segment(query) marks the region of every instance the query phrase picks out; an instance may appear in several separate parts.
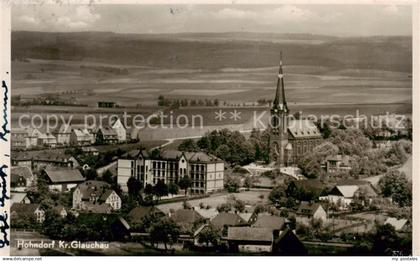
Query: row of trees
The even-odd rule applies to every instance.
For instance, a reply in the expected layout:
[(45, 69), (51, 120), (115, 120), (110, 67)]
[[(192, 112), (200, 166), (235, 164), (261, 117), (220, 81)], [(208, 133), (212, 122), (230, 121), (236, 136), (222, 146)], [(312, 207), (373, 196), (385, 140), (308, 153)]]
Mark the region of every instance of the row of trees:
[(209, 106), (207, 107), (215, 106), (219, 106), (219, 102), (220, 103), (218, 99), (212, 99), (214, 100), (208, 99), (197, 99), (199, 100), (191, 99), (174, 99), (166, 98), (162, 95), (161, 94), (158, 98), (158, 106), (168, 107), (175, 108), (191, 106)]
[(191, 186), (192, 182), (191, 178), (187, 175), (185, 175), (177, 182), (172, 182), (165, 184), (163, 180), (158, 180), (155, 185), (147, 184), (143, 189), (143, 183), (135, 178), (131, 176), (127, 182), (128, 192), (128, 196), (132, 199), (146, 205), (154, 203), (154, 198), (158, 201), (161, 197), (170, 195), (177, 195), (180, 189), (185, 190), (185, 196), (188, 190)]
[(220, 158), (233, 165), (243, 165), (260, 160), (268, 161), (268, 151), (269, 135), (267, 131), (261, 132), (258, 130), (253, 130), (249, 139), (246, 139), (244, 135), (237, 131), (231, 131), (227, 129), (220, 130), (215, 130), (206, 134), (196, 142), (192, 140), (185, 140), (179, 145), (178, 149), (182, 151), (203, 151), (215, 155)]

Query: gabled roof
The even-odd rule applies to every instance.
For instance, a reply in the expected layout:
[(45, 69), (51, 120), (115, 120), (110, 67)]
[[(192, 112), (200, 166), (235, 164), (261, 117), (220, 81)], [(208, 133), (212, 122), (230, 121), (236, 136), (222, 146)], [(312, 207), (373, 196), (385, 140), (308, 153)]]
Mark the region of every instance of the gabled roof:
[(110, 213), (112, 209), (110, 205), (108, 204), (95, 204), (88, 202), (85, 205), (85, 209), (82, 211), (84, 212), (101, 214), (105, 214)]
[(210, 209), (195, 207), (197, 208), (194, 208), (196, 212), (200, 214), (203, 218), (207, 219), (211, 219), (217, 216), (218, 214), (218, 213), (217, 209), (213, 208), (208, 208)]
[(247, 212), (248, 213), (244, 212), (240, 212), (242, 213), (237, 213), (244, 221), (248, 223), (253, 215), (253, 213)]
[(301, 215), (309, 215), (313, 216), (320, 206), (321, 208), (322, 206), (322, 205), (318, 203), (312, 203), (304, 201), (302, 201), (299, 206), (298, 210), (297, 210), (296, 214)]
[(129, 218), (130, 223), (139, 223), (145, 217), (154, 213), (162, 213), (160, 214), (165, 215), (160, 210), (153, 206), (137, 206), (130, 211), (128, 215), (128, 220)]
[(11, 167), (11, 172), (12, 176), (14, 175), (24, 177), (26, 179), (32, 179), (34, 177), (32, 172), (30, 168), (26, 166), (15, 166)]
[(334, 190), (336, 189), (340, 194), (346, 198), (350, 198), (354, 197), (354, 196), (356, 192), (359, 188), (357, 185), (339, 185), (341, 186), (336, 186)]
[(221, 159), (213, 155), (207, 154), (203, 152), (186, 152), (185, 154), (188, 161), (191, 162), (223, 162)]
[(347, 155), (344, 155), (338, 154), (336, 155), (331, 155), (326, 158), (327, 161), (334, 161), (341, 162), (347, 165), (349, 165), (351, 157)]
[(86, 200), (90, 199), (93, 195), (96, 197), (100, 198), (100, 200), (105, 201), (113, 191), (114, 190), (110, 189), (111, 186), (107, 183), (103, 181), (89, 180), (78, 185), (76, 189), (78, 189), (82, 195), (82, 199)]
[(316, 125), (310, 120), (290, 120), (288, 126), (289, 133), (295, 138), (320, 138), (322, 137), (320, 132)]
[(273, 234), (272, 230), (268, 228), (246, 227), (229, 227), (228, 230), (228, 234), (227, 239), (229, 240), (240, 241), (250, 241), (254, 242), (257, 241), (269, 243), (267, 242), (273, 242)]
[(13, 152), (12, 157), (15, 160), (29, 160), (34, 159), (32, 160), (47, 161), (58, 161), (63, 162), (72, 160), (73, 161), (75, 160), (74, 157), (68, 154), (65, 154), (63, 150), (59, 150), (54, 149), (50, 150), (31, 151), (19, 152)]
[(13, 203), (19, 203), (23, 201), (27, 196), (27, 193), (19, 192), (11, 192), (10, 195), (11, 195), (10, 199), (13, 205)]
[(375, 190), (373, 186), (369, 181), (365, 180), (358, 180), (351, 179), (347, 180), (343, 180), (337, 183), (338, 186), (346, 186), (353, 185), (358, 187), (359, 192), (364, 192), (367, 197), (375, 197), (377, 196), (377, 192)]
[(115, 130), (110, 127), (101, 127), (100, 129), (101, 131), (103, 136), (117, 136), (117, 132)]
[(114, 128), (118, 125), (125, 129), (126, 129), (125, 125), (124, 125), (120, 119), (121, 118), (117, 118), (116, 120), (111, 123), (111, 127)]
[(252, 226), (253, 227), (268, 228), (274, 230), (278, 230), (282, 229), (285, 223), (285, 219), (281, 217), (272, 215), (262, 215), (258, 217), (256, 221)]
[(171, 219), (176, 223), (191, 223), (191, 224), (203, 218), (198, 214), (195, 210), (191, 209), (178, 209), (171, 215)]
[(52, 183), (68, 183), (79, 182), (83, 182), (85, 179), (82, 175), (78, 169), (60, 168), (47, 168), (46, 167), (45, 172)]
[(13, 203), (10, 210), (11, 213), (15, 212), (18, 216), (29, 216), (34, 214), (36, 210), (40, 207), (40, 204), (29, 204), (17, 203)]
[(235, 213), (229, 213), (223, 212), (221, 213), (220, 213), (210, 221), (213, 226), (219, 229), (221, 229), (225, 226), (234, 226), (243, 225), (247, 223), (239, 215)]
[(69, 124), (64, 123), (60, 125), (55, 131), (55, 133), (62, 134), (70, 134), (72, 130), (72, 128), (70, 124)]
[(162, 150), (160, 153), (160, 158), (167, 159), (179, 159), (184, 153), (180, 151), (176, 150)]
[(406, 224), (407, 224), (408, 220), (406, 219), (399, 219), (392, 217), (388, 217), (385, 222), (385, 224), (389, 224), (393, 226), (397, 231), (403, 229)]

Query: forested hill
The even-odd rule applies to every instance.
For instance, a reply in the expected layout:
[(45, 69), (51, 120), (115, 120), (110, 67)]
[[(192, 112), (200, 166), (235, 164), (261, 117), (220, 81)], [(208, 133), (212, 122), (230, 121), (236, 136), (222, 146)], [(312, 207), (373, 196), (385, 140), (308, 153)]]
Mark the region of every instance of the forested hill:
[(193, 68), (206, 69), (268, 67), (274, 66), (278, 63), (279, 51), (283, 50), (285, 62), (289, 65), (315, 65), (331, 67), (338, 69), (367, 69), (412, 72), (412, 54), (411, 37), (407, 36), (384, 37), (386, 36), (344, 38), (306, 34), (226, 33), (191, 33), (152, 35), (144, 34), (120, 34), (105, 32), (55, 33), (17, 31), (12, 33), (12, 59), (32, 58), (39, 59), (83, 60), (111, 63), (166, 68)]

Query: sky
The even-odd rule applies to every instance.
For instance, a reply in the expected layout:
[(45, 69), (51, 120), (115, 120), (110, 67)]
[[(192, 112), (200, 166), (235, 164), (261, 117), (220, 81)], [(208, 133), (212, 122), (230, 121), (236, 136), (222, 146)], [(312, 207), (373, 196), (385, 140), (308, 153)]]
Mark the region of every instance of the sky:
[(105, 31), (119, 33), (155, 33), (208, 32), (254, 32), (277, 33), (306, 33), (339, 36), (405, 35), (411, 35), (411, 6), (403, 5), (236, 5), (231, 5), (35, 5), (15, 5), (12, 9), (12, 30), (19, 30), (56, 32)]

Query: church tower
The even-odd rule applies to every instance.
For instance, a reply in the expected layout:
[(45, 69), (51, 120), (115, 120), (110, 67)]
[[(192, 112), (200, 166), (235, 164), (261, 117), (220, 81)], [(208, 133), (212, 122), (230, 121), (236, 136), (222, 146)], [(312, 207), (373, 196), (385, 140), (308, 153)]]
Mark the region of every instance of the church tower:
[(284, 83), (284, 76), (282, 66), (282, 53), (280, 53), (280, 57), (279, 70), (277, 78), (277, 86), (276, 91), (275, 98), (272, 105), (271, 112), (270, 129), (271, 127), (270, 136), (269, 153), (270, 159), (270, 163), (280, 167), (285, 166), (286, 160), (286, 147), (288, 143), (288, 117), (289, 111), (287, 105), (285, 94)]

